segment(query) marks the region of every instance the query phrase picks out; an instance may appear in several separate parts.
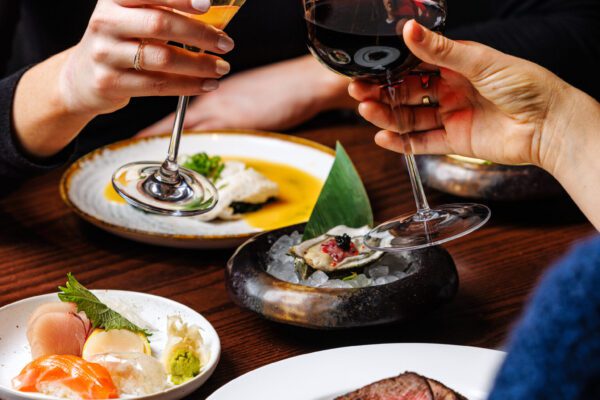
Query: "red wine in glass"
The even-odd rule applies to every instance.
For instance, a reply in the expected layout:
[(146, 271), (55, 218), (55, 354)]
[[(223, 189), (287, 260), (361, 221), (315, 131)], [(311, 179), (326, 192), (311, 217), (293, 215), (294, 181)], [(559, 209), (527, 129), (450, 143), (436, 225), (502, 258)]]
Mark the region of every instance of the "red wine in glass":
[[(313, 55), (330, 69), (343, 75), (382, 85), (387, 90), (394, 115), (397, 107), (396, 88), (402, 81), (404, 76), (421, 63), (407, 47), (402, 36), (403, 26), (413, 19), (431, 30), (440, 32), (444, 27), (447, 10), (445, 0), (303, 0), (308, 33), (308, 46)], [(407, 165), (418, 212), (402, 216), (376, 227), (365, 237), (365, 243), (374, 250), (401, 251), (422, 248), (447, 242), (465, 235), (481, 227), (490, 217), (490, 210), (482, 205), (470, 203), (441, 205), (432, 209), (427, 202), (413, 153), (409, 135), (402, 135)]]
[(306, 0), (305, 16), (308, 30), (308, 46), (312, 53), (324, 64), (331, 69), (346, 76), (367, 80), (374, 83), (389, 84), (399, 82), (405, 73), (417, 66), (420, 62), (406, 46), (402, 37), (403, 26), (409, 20), (414, 19), (433, 30), (439, 31), (443, 29), (446, 17), (445, 1), (420, 0)]

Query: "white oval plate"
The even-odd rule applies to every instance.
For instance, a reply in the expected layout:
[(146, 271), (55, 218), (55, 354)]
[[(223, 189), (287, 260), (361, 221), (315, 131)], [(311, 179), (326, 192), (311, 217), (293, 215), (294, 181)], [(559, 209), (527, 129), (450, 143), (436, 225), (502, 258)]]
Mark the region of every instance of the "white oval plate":
[(229, 400), (234, 399), (255, 400), (330, 400), (381, 379), (396, 376), (406, 371), (412, 371), (439, 381), (471, 400), (484, 400), (488, 394), (505, 353), (499, 351), (470, 347), (432, 344), (414, 344), (404, 343), (370, 345), (340, 348), (303, 355), (276, 362), (245, 374), (222, 387), (210, 396), (207, 400)]
[[(63, 200), (81, 217), (104, 230), (129, 239), (156, 245), (187, 248), (228, 248), (235, 247), (261, 231), (242, 220), (222, 222), (201, 222), (191, 218), (154, 215), (137, 210), (130, 206), (111, 202), (105, 199), (104, 192), (115, 170), (123, 164), (136, 161), (164, 160), (170, 139), (166, 136), (147, 138), (133, 138), (100, 148), (79, 159), (64, 173), (60, 188)], [(327, 178), (334, 159), (334, 150), (311, 141), (293, 136), (273, 133), (233, 130), (235, 131), (191, 132), (182, 136), (180, 154), (193, 154), (199, 152), (228, 157), (245, 157), (286, 164), (299, 169), (323, 181)], [(281, 228), (289, 224), (281, 221)]]
[[(219, 337), (211, 324), (198, 313), (190, 308), (172, 300), (157, 296), (136, 292), (113, 290), (92, 290), (100, 299), (111, 304), (115, 302), (135, 308), (135, 313), (153, 329), (153, 334), (150, 338), (153, 355), (159, 356), (166, 343), (167, 338), (166, 327), (168, 315), (180, 315), (185, 322), (197, 325), (201, 328), (206, 347), (209, 352), (209, 361), (198, 376), (184, 384), (172, 387), (164, 391), (146, 396), (127, 396), (122, 398), (133, 399), (174, 400), (183, 398), (197, 389), (212, 375), (219, 361), (221, 349)], [(59, 303), (58, 294), (54, 293), (33, 297), (19, 301), (0, 308), (0, 377), (0, 398), (8, 400), (39, 399), (58, 399), (36, 393), (24, 393), (12, 389), (11, 381), (31, 360), (30, 348), (26, 337), (27, 321), (34, 310), (41, 304), (55, 301)]]

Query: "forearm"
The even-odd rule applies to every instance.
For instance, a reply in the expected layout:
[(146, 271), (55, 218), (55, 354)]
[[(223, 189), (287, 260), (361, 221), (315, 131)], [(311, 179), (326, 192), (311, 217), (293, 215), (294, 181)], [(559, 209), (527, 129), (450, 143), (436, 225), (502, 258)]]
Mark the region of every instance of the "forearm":
[(45, 158), (53, 156), (68, 145), (95, 115), (90, 113), (80, 113), (69, 110), (65, 104), (63, 94), (60, 89), (59, 81), (63, 64), (68, 56), (70, 49), (37, 65), (25, 73), (17, 86), (14, 97), (12, 113), (13, 132), (18, 143), (25, 154), (34, 158)]
[(600, 228), (600, 169), (600, 104), (588, 95), (576, 89), (572, 88), (564, 93), (564, 106), (568, 113), (554, 113), (561, 116), (570, 115), (562, 123), (556, 124), (554, 137), (551, 145), (557, 149), (554, 157), (554, 161), (542, 166), (554, 175), (586, 216), (599, 231)]
[(319, 104), (320, 111), (339, 109), (353, 109), (357, 107), (357, 102), (349, 96), (347, 89), (351, 79), (334, 72), (322, 65), (311, 55), (306, 55), (296, 59), (301, 65), (306, 76), (311, 80), (318, 91), (316, 94)]

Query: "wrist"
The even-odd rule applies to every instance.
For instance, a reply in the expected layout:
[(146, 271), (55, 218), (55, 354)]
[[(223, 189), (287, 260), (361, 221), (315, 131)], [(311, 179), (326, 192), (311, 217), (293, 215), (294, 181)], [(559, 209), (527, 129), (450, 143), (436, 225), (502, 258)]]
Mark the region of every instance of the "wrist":
[(600, 104), (587, 94), (566, 84), (559, 91), (556, 100), (548, 110), (548, 125), (544, 127), (542, 141), (547, 150), (544, 152), (545, 156), (540, 158), (540, 166), (562, 182), (581, 173), (587, 172), (596, 160), (600, 150), (600, 142), (597, 138), (597, 132), (600, 127)]
[(312, 57), (310, 57), (315, 69), (315, 73), (317, 77), (316, 82), (316, 86), (321, 94), (318, 97), (320, 101), (320, 109), (325, 111), (339, 109), (355, 109), (358, 103), (348, 95), (348, 86), (351, 81), (349, 78), (338, 74), (325, 67)]
[(16, 88), (12, 110), (14, 134), (19, 146), (26, 155), (34, 158), (41, 159), (53, 156), (67, 146), (87, 123), (97, 115), (81, 111), (77, 112), (70, 109), (66, 103), (59, 84), (61, 70), (67, 55), (65, 51), (35, 66), (25, 73)]

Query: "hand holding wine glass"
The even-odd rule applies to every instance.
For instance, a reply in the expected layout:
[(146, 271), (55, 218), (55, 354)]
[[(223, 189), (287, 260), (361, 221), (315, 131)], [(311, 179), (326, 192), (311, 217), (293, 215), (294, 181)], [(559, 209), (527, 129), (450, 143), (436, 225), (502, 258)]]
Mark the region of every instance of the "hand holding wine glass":
[[(388, 116), (398, 117), (395, 126), (397, 131), (403, 131), (402, 114), (395, 113), (407, 76), (421, 62), (406, 45), (402, 36), (404, 27), (412, 18), (437, 31), (444, 29), (447, 9), (446, 0), (304, 0), (305, 15), (308, 31), (308, 45), (314, 56), (330, 69), (347, 76), (367, 81), (380, 86), (380, 90), (386, 92), (390, 100)], [(471, 203), (452, 204), (430, 207), (425, 194), (414, 156), (410, 136), (400, 135), (416, 206), (416, 212), (398, 217), (375, 228), (365, 237), (365, 244), (374, 250), (391, 251), (403, 251), (438, 245), (463, 236), (481, 227), (490, 218), (490, 210), (483, 205)], [(430, 120), (436, 115), (429, 109), (423, 108), (408, 116), (419, 114), (426, 118), (415, 118), (415, 121)]]
[[(405, 82), (401, 103), (395, 109), (395, 117), (390, 110), (388, 97), (378, 86), (358, 81), (351, 83), (349, 90), (351, 95), (361, 102), (359, 112), (367, 119), (385, 130), (376, 135), (377, 144), (394, 151), (404, 152), (403, 144), (400, 135), (410, 135), (414, 152), (418, 154), (458, 154), (506, 164), (532, 163), (554, 171), (553, 161), (561, 145), (553, 139), (560, 137), (556, 131), (560, 124), (554, 121), (555, 109), (564, 105), (565, 97), (562, 93), (571, 93), (570, 87), (549, 71), (533, 63), (504, 54), (478, 43), (452, 41), (412, 21), (404, 27), (405, 42), (412, 52), (423, 61), (441, 68), (440, 77), (432, 77), (428, 89), (422, 88), (415, 76)], [(426, 95), (437, 107), (422, 108), (422, 100)], [(401, 127), (395, 124), (399, 119)]]

